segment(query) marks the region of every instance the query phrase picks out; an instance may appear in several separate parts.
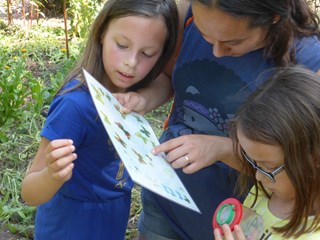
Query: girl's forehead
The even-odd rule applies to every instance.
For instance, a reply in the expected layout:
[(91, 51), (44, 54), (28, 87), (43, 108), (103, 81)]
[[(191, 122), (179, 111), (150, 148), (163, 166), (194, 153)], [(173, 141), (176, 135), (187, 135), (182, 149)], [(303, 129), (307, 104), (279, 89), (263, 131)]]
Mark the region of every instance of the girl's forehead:
[(162, 47), (165, 42), (167, 34), (167, 29), (165, 24), (161, 18), (154, 18), (141, 16), (127, 16), (116, 19), (110, 22), (107, 29), (104, 32), (103, 39), (108, 38), (119, 40), (123, 40), (125, 44), (132, 43), (137, 48), (153, 48), (157, 49)]
[(237, 135), (241, 148), (252, 158), (259, 161), (266, 161), (273, 160), (278, 161), (283, 161), (284, 157), (284, 154), (282, 146), (275, 144), (269, 144), (250, 139), (243, 132), (240, 127), (240, 129), (237, 129)]
[[(108, 27), (115, 24), (120, 27), (123, 28), (123, 25), (129, 26), (133, 26), (137, 29), (146, 27), (147, 24), (154, 24), (154, 27), (158, 27), (159, 23), (161, 27), (162, 28), (167, 29), (165, 22), (163, 18), (159, 16), (153, 16), (135, 15), (126, 15), (128, 16), (123, 16), (109, 20)], [(124, 31), (128, 30), (130, 29), (124, 29)], [(150, 28), (149, 26), (149, 29), (152, 29), (152, 27)]]

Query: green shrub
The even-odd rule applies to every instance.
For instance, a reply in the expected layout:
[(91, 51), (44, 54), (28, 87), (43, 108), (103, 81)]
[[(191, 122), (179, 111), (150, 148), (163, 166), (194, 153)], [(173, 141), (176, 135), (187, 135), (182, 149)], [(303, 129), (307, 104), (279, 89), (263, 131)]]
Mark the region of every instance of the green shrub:
[(1, 96), (0, 101), (0, 126), (3, 126), (10, 118), (14, 119), (18, 119), (28, 107), (29, 101), (32, 96), (32, 91), (37, 91), (39, 85), (36, 79), (32, 75), (26, 68), (26, 64), (24, 54), (21, 56), (11, 56), (8, 54), (0, 55), (0, 66), (3, 66), (0, 73), (0, 92)]
[(3, 30), (7, 28), (7, 24), (2, 20), (0, 18), (0, 30)]

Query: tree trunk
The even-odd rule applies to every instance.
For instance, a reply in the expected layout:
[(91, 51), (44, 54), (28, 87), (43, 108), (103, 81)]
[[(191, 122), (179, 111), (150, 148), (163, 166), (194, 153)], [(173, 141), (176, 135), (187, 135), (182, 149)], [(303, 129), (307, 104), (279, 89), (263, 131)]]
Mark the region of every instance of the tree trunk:
[(29, 27), (31, 28), (32, 27), (33, 13), (34, 5), (32, 4), (30, 4), (29, 19)]
[(69, 60), (69, 51), (68, 38), (68, 34), (67, 19), (67, 13), (66, 0), (64, 0), (63, 3), (63, 14), (64, 18), (65, 34), (65, 43), (66, 47), (67, 57)]
[(12, 2), (11, 0), (7, 0), (7, 7), (8, 19), (8, 23), (9, 25), (13, 24), (13, 20), (12, 9)]
[(22, 0), (22, 14), (23, 22), (23, 26), (25, 26), (25, 19), (26, 21), (25, 14), (25, 0)]

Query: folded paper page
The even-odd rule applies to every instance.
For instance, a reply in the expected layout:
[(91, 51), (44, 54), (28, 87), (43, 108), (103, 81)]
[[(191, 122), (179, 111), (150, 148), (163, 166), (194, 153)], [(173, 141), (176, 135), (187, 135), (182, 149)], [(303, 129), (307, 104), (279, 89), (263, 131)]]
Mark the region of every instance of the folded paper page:
[(170, 164), (165, 160), (165, 154), (153, 155), (150, 150), (158, 145), (159, 141), (150, 125), (143, 116), (136, 113), (123, 114), (121, 111), (121, 105), (114, 96), (85, 70), (83, 68), (83, 72), (90, 92), (97, 110), (105, 128), (116, 150), (132, 179), (138, 184), (161, 196), (190, 209), (200, 213), (198, 208)]

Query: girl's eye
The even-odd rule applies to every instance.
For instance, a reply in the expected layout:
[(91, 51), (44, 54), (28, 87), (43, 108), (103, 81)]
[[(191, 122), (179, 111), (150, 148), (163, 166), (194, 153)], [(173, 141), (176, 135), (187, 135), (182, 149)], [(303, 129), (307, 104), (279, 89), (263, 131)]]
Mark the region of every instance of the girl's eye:
[(269, 166), (263, 166), (262, 169), (268, 172), (272, 172), (277, 168), (269, 167), (271, 166), (267, 167)]
[(117, 42), (116, 45), (117, 43), (118, 48), (123, 49), (127, 48), (128, 47), (124, 45)]
[(143, 55), (147, 57), (152, 57), (154, 55), (149, 53), (143, 52), (142, 52)]

